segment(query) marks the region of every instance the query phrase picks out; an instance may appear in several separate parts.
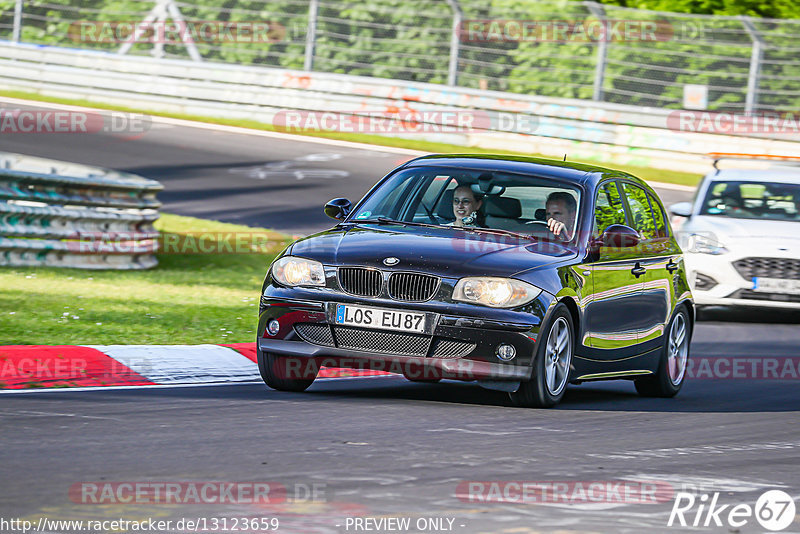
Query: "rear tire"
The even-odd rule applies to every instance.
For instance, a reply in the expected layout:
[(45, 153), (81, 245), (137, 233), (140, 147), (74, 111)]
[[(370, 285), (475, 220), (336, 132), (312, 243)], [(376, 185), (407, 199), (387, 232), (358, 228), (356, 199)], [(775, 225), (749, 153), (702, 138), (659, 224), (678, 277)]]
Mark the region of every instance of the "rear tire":
[(302, 365), (303, 371), (303, 378), (291, 378), (286, 376), (294, 366), (290, 364), (291, 357), (277, 355), (272, 353), (263, 353), (259, 347), (257, 341), (257, 358), (259, 370), (262, 378), (267, 386), (275, 390), (293, 392), (301, 392), (307, 389), (314, 381), (318, 373), (317, 365)]
[(565, 304), (559, 302), (553, 310), (546, 324), (540, 329), (533, 364), (533, 374), (530, 380), (521, 383), (520, 388), (515, 392), (509, 393), (511, 399), (516, 405), (526, 407), (551, 407), (560, 402), (564, 395), (569, 378), (572, 357), (574, 349), (574, 327), (572, 317)]
[(689, 356), (689, 341), (691, 337), (692, 328), (686, 308), (681, 306), (676, 311), (667, 328), (656, 374), (635, 380), (634, 384), (638, 393), (646, 397), (674, 397), (680, 390), (684, 382)]

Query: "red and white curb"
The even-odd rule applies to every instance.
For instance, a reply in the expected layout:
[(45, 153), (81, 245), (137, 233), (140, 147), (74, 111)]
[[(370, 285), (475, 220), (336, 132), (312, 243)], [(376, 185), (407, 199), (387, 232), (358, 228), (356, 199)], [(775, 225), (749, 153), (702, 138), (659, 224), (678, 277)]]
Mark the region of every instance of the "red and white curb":
[[(168, 385), (184, 385), (260, 381), (254, 343), (224, 345), (98, 345), (76, 346), (0, 346), (0, 389), (26, 389), (43, 388)], [(386, 376), (391, 374), (382, 371), (354, 370), (322, 367), (318, 378)]]

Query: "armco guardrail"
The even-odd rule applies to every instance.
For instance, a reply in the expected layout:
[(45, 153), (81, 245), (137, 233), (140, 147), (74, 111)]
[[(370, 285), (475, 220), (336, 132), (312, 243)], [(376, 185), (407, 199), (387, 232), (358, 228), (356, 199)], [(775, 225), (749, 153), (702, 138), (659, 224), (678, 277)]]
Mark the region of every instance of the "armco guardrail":
[(152, 223), (159, 217), (156, 195), (162, 188), (160, 183), (131, 174), (14, 154), (0, 153), (0, 266), (47, 266), (92, 269), (143, 269), (155, 267), (158, 234)]
[[(756, 152), (766, 154), (792, 154), (800, 152), (800, 139), (796, 136), (755, 132), (746, 136), (683, 131), (674, 127), (672, 111), (578, 100), (550, 98), (383, 79), (314, 72), (126, 56), (101, 52), (5, 43), (0, 45), (0, 86), (25, 91), (204, 116), (248, 119), (273, 124), (276, 114), (286, 109), (353, 113), (410, 111), (477, 110), (510, 115), (511, 129), (474, 129), (466, 132), (411, 134), (414, 138), (496, 149), (545, 154), (610, 164), (627, 164), (699, 172), (711, 168), (706, 152)], [(523, 118), (536, 123), (533, 131), (520, 127)]]

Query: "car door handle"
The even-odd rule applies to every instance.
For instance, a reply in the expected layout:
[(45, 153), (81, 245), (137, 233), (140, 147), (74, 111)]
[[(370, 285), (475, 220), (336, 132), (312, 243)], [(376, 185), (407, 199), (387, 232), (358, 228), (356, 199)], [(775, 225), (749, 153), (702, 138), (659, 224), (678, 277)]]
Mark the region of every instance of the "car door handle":
[(638, 264), (637, 263), (635, 267), (631, 269), (631, 273), (635, 275), (637, 278), (645, 274), (646, 274), (646, 268), (642, 267)]
[(666, 270), (671, 274), (679, 268), (679, 265), (671, 260), (670, 261), (666, 266)]

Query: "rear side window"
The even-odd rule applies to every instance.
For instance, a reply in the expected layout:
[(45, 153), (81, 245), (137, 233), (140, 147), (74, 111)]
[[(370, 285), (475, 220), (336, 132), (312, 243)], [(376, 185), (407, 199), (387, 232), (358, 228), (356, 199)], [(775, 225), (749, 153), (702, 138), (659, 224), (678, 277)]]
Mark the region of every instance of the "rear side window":
[(647, 191), (647, 194), (655, 221), (657, 236), (660, 238), (666, 238), (669, 234), (665, 214), (657, 198)]
[(646, 191), (640, 187), (627, 183), (623, 183), (623, 189), (631, 211), (633, 226), (639, 233), (643, 239), (656, 239), (658, 236), (658, 232), (653, 214), (651, 210)]
[(626, 224), (626, 217), (621, 197), (616, 182), (607, 182), (598, 189), (595, 207), (595, 218), (593, 232), (593, 236), (600, 236), (608, 226), (616, 224), (622, 225)]

